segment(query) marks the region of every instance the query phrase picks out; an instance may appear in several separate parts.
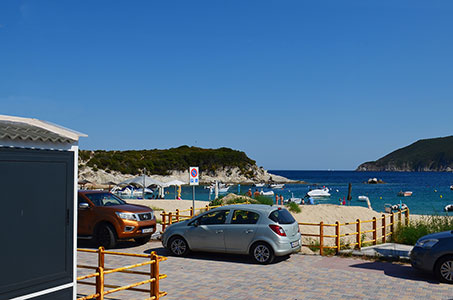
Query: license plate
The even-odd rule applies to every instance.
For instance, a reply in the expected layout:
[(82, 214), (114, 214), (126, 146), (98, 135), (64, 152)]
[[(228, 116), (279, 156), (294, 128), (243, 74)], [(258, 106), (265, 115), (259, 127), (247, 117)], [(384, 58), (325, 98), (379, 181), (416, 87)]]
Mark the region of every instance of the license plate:
[(294, 248), (295, 248), (299, 246), (299, 241), (294, 241), (296, 242), (291, 242), (291, 247)]
[(151, 228), (145, 228), (147, 229), (142, 229), (142, 233), (148, 233), (153, 232), (153, 229)]

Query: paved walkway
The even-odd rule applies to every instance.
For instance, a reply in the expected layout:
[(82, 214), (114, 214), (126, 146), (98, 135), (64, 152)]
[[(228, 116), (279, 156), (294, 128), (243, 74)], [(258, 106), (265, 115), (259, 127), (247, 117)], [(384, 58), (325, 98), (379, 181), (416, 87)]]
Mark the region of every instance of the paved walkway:
[[(161, 273), (165, 273), (169, 277), (160, 281), (161, 290), (168, 292), (168, 296), (161, 298), (166, 300), (187, 299), (275, 299), (279, 300), (314, 299), (387, 299), (396, 298), (400, 300), (407, 299), (453, 299), (453, 285), (439, 283), (432, 276), (416, 271), (406, 264), (397, 264), (369, 261), (353, 258), (294, 255), (287, 259), (282, 259), (271, 265), (254, 265), (247, 257), (230, 255), (208, 254), (193, 254), (186, 258), (171, 257), (160, 265)], [(155, 250), (160, 255), (169, 255), (159, 242), (153, 242), (135, 248), (133, 243), (124, 243), (119, 251), (137, 253), (148, 253)], [(144, 279), (140, 277), (129, 279), (130, 274), (106, 275), (106, 282), (112, 284), (126, 284)], [(106, 265), (116, 266), (136, 263), (140, 261), (135, 258), (127, 258), (112, 256), (106, 256)], [(113, 294), (105, 299), (146, 299), (146, 294), (126, 292), (119, 294)], [(96, 263), (96, 256), (92, 254), (78, 253), (79, 264)], [(79, 285), (78, 294), (93, 292), (93, 287)]]

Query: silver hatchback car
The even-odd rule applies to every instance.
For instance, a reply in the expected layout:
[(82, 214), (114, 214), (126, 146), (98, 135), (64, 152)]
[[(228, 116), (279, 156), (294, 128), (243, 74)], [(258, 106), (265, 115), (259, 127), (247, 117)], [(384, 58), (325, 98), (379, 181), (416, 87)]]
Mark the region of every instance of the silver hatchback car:
[(286, 209), (276, 206), (248, 204), (244, 205), (231, 205), (216, 208), (185, 221), (174, 224), (168, 227), (162, 237), (162, 243), (173, 255), (184, 256), (190, 251), (200, 251), (241, 254), (250, 254), (256, 262), (263, 264), (271, 263), (275, 256), (284, 256), (299, 251), (301, 247), (301, 237), (298, 224), (291, 214)]

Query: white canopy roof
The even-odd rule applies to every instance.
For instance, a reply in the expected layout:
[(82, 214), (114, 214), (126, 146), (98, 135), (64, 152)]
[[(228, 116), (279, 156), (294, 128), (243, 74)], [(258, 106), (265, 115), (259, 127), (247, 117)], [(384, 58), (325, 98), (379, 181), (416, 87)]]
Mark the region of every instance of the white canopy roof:
[(135, 184), (139, 186), (143, 187), (143, 182), (146, 188), (147, 187), (154, 185), (165, 187), (166, 184), (164, 183), (147, 176), (142, 175), (131, 179), (126, 180), (118, 184), (118, 185), (122, 185)]
[(174, 185), (176, 186), (185, 185), (188, 183), (178, 180), (173, 180), (165, 183), (166, 186), (170, 186)]

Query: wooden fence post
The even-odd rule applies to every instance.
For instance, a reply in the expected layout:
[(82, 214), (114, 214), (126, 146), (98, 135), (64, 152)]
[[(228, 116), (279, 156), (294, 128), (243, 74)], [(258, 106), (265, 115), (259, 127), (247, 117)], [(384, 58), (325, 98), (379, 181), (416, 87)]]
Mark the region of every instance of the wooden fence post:
[(322, 257), (323, 253), (323, 248), (324, 244), (323, 237), (323, 222), (320, 222), (320, 254)]
[(151, 297), (155, 297), (154, 299), (158, 300), (159, 298), (159, 264), (158, 257), (155, 251), (153, 251), (152, 253), (151, 251), (150, 259), (155, 261), (154, 263), (150, 265), (151, 272), (150, 273), (151, 278), (155, 278), (155, 281), (151, 282), (150, 285), (150, 295)]
[(180, 218), (180, 214), (179, 209), (176, 209), (176, 222), (179, 222)]
[(361, 223), (360, 219), (357, 219), (356, 222), (357, 222), (356, 226), (357, 236), (357, 240), (356, 238), (358, 248), (360, 251), (361, 247)]
[(386, 217), (384, 213), (382, 216), (382, 242), (385, 243), (386, 241), (386, 219), (385, 219)]
[(409, 217), (410, 219), (409, 214), (409, 208), (406, 208), (405, 215), (405, 225), (408, 226), (409, 224), (409, 220), (410, 222)]
[(377, 221), (376, 217), (373, 217), (373, 241), (374, 239), (373, 245), (377, 245)]
[(339, 254), (341, 245), (340, 244), (340, 224), (337, 220), (336, 222), (336, 244), (337, 248), (336, 249), (336, 253)]
[(207, 205), (205, 207), (207, 212), (209, 210), (209, 206)]
[(99, 296), (95, 299), (100, 300), (104, 300), (104, 268), (102, 267), (98, 267), (95, 271), (99, 273), (99, 276), (96, 276), (96, 294), (99, 294)]
[(390, 231), (392, 235), (393, 238), (394, 228), (394, 222), (395, 218), (394, 217), (394, 213), (392, 212), (390, 216)]
[(162, 224), (161, 222), (162, 226), (162, 232), (164, 232), (166, 227), (166, 214), (164, 210), (161, 215), (162, 217)]
[(172, 212), (169, 212), (168, 217), (169, 215), (169, 225), (170, 225), (173, 223), (172, 220), (173, 222), (172, 217)]
[(401, 226), (402, 220), (402, 213), (401, 208), (398, 213), (399, 214), (398, 218), (399, 216), (399, 221), (398, 225)]
[(190, 207), (190, 214), (192, 218), (194, 215), (194, 208), (192, 207)]
[(105, 266), (105, 253), (104, 255), (105, 248), (101, 246), (100, 246), (98, 250), (98, 267), (102, 267), (103, 269)]

